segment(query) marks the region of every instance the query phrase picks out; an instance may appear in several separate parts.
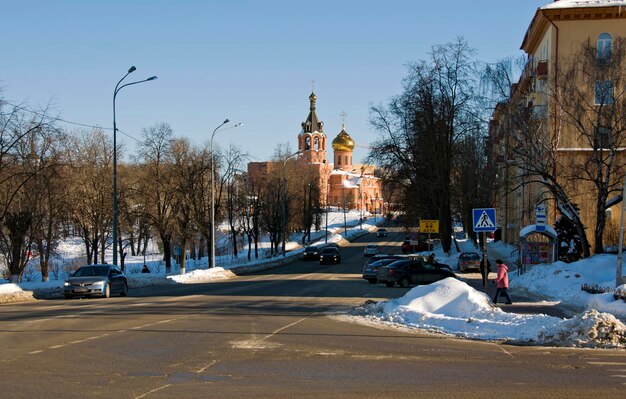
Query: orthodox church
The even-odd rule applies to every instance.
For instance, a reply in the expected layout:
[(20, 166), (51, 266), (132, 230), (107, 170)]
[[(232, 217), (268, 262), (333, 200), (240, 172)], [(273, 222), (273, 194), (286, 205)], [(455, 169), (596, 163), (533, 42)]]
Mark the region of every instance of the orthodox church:
[[(339, 134), (332, 140), (333, 158), (333, 163), (327, 162), (327, 137), (324, 131), (324, 124), (318, 117), (316, 110), (316, 96), (314, 92), (309, 96), (310, 106), (308, 117), (301, 125), (301, 130), (297, 137), (298, 147), (298, 160), (315, 172), (313, 174), (318, 181), (321, 196), (320, 203), (328, 206), (361, 210), (373, 213), (382, 213), (384, 202), (382, 196), (382, 180), (374, 175), (374, 167), (370, 165), (354, 165), (352, 160), (355, 141), (345, 130), (345, 120)], [(248, 173), (251, 179), (268, 172), (273, 162), (250, 162), (248, 166)]]

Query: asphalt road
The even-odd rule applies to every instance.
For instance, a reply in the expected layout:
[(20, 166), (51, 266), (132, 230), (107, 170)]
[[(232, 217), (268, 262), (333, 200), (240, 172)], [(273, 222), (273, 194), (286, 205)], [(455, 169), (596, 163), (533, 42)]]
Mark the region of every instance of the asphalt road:
[(507, 345), (486, 342), (462, 340), (401, 329), (381, 328), (346, 322), (334, 316), (366, 300), (401, 296), (407, 290), (369, 284), (359, 276), (363, 262), (362, 247), (368, 242), (381, 242), (389, 252), (395, 251), (402, 236), (398, 231), (386, 239), (377, 239), (373, 233), (342, 249), (343, 264), (321, 266), (316, 262), (298, 262), (265, 272), (213, 283), (166, 287), (154, 287), (131, 291), (129, 298), (50, 300), (0, 306), (0, 397), (7, 398), (328, 398), (444, 397), (573, 398), (605, 395), (623, 397), (626, 386), (626, 352), (613, 350), (585, 350)]

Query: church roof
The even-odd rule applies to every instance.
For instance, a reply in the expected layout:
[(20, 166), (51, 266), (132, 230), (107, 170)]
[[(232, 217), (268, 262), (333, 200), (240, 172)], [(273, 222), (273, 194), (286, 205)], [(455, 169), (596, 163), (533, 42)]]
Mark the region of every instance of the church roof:
[(342, 130), (332, 142), (332, 147), (334, 151), (353, 151), (355, 144), (354, 140), (350, 136), (343, 128)]
[(310, 111), (308, 116), (305, 122), (302, 122), (302, 133), (312, 133), (316, 131), (323, 133), (323, 122), (319, 120), (319, 119), (315, 111), (316, 107), (315, 103), (317, 98), (313, 91), (309, 97), (310, 103)]

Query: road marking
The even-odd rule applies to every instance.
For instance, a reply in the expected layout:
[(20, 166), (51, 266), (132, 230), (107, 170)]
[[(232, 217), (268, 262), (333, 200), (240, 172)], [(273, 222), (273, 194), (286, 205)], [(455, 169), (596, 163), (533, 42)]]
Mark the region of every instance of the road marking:
[(610, 375), (610, 377), (622, 378), (626, 378), (626, 375)]
[(196, 371), (197, 374), (199, 374), (206, 370), (208, 368), (214, 365), (219, 362), (216, 360), (214, 361), (213, 361), (209, 364)]
[(150, 394), (166, 388), (170, 386), (171, 386), (171, 384), (167, 384), (160, 387), (147, 392), (146, 393), (139, 396), (135, 397), (135, 399), (141, 399), (145, 397)]
[(588, 362), (588, 364), (595, 365), (600, 365), (617, 366), (626, 366), (626, 363), (624, 362)]
[(56, 349), (61, 348), (65, 346), (65, 344), (62, 344), (58, 345), (50, 346), (49, 349)]
[(290, 324), (280, 328), (276, 330), (270, 334), (259, 340), (259, 341), (263, 341), (269, 338), (270, 338), (280, 332), (297, 324), (307, 319), (317, 315), (316, 313), (296, 321)]
[(37, 354), (43, 352), (43, 350), (37, 350), (33, 351), (27, 353), (29, 354)]
[(83, 340), (77, 340), (69, 342), (69, 344), (76, 344), (86, 342)]

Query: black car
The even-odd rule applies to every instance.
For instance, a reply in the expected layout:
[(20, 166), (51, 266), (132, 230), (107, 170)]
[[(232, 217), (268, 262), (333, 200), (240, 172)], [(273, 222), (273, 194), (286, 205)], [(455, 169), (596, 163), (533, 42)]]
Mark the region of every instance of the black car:
[(429, 284), (449, 277), (456, 277), (456, 275), (451, 271), (447, 265), (435, 264), (420, 260), (399, 260), (378, 269), (377, 277), (378, 281), (389, 287), (393, 287), (396, 283), (402, 287), (408, 287), (411, 285)]
[(332, 263), (339, 264), (341, 261), (341, 256), (338, 247), (326, 247), (321, 250), (319, 260), (320, 264), (328, 263)]
[(377, 274), (380, 267), (383, 267), (398, 260), (398, 259), (389, 257), (391, 258), (385, 258), (377, 260), (373, 262), (366, 263), (363, 268), (362, 275), (363, 279), (367, 280), (371, 284), (375, 284), (377, 281)]
[(107, 298), (114, 293), (118, 293), (122, 296), (126, 296), (128, 292), (128, 283), (127, 278), (121, 270), (117, 266), (104, 264), (102, 265), (93, 265), (83, 266), (76, 270), (64, 283), (63, 289), (65, 298), (70, 298), (76, 296), (99, 296)]
[(310, 247), (306, 247), (303, 253), (303, 257), (301, 257), (305, 260), (318, 260), (320, 256), (320, 248), (316, 246), (308, 246)]
[(384, 228), (379, 228), (377, 231), (377, 237), (387, 237), (388, 235), (387, 230)]

